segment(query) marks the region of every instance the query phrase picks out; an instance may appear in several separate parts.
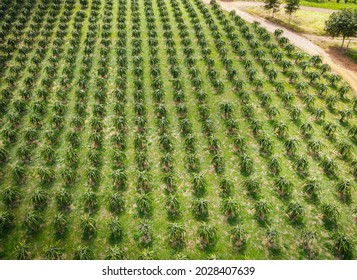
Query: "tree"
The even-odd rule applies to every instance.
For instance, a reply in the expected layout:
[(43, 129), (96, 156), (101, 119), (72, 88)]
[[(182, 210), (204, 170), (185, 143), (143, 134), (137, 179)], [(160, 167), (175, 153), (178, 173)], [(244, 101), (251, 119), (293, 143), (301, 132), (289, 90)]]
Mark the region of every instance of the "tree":
[(337, 129), (337, 128), (336, 124), (332, 123), (327, 123), (324, 127), (324, 131), (327, 136), (330, 137), (334, 137), (334, 134)]
[(220, 180), (219, 185), (219, 187), (221, 191), (222, 196), (226, 197), (230, 195), (232, 191), (233, 187), (233, 182), (229, 179), (225, 177), (224, 177)]
[(340, 76), (337, 74), (333, 73), (331, 74), (327, 77), (330, 82), (330, 84), (332, 87), (336, 87), (336, 82), (340, 81), (342, 79), (341, 76)]
[(296, 138), (292, 137), (288, 139), (284, 142), (284, 146), (288, 155), (289, 156), (293, 156), (297, 150), (297, 148), (298, 140)]
[(289, 217), (292, 222), (301, 222), (302, 219), (304, 214), (304, 210), (302, 206), (299, 203), (295, 202), (290, 202), (288, 206), (287, 213)]
[(281, 0), (265, 0), (264, 3), (265, 3), (264, 8), (264, 9), (268, 10), (272, 10), (272, 17), (274, 17), (274, 14), (279, 11), (281, 2), (279, 1)]
[(114, 241), (119, 241), (122, 239), (123, 235), (123, 226), (119, 220), (118, 219), (114, 219), (108, 224), (110, 239)]
[(303, 137), (311, 137), (313, 130), (313, 128), (311, 124), (309, 123), (305, 123), (301, 125), (300, 130)]
[(192, 208), (194, 215), (198, 218), (199, 218), (203, 219), (207, 217), (209, 213), (208, 208), (208, 201), (204, 199), (198, 198), (199, 199), (195, 199), (192, 204)]
[(142, 246), (146, 247), (150, 245), (152, 241), (152, 234), (151, 225), (145, 220), (144, 220), (140, 223), (137, 237), (139, 241), (139, 242)]
[(329, 109), (333, 111), (335, 110), (335, 106), (338, 101), (338, 99), (336, 95), (331, 95), (326, 98), (326, 103)]
[(25, 226), (29, 232), (38, 232), (43, 222), (40, 216), (33, 210), (29, 212), (28, 213), (25, 218), (24, 223)]
[(350, 144), (346, 142), (342, 142), (340, 143), (339, 143), (337, 147), (338, 147), (338, 151), (342, 158), (348, 159), (353, 153), (353, 146)]
[[(307, 106), (307, 109), (312, 110), (315, 102), (315, 97), (313, 95), (306, 93), (303, 98), (302, 102)], [(306, 89), (305, 87), (304, 89)]]
[(283, 138), (287, 135), (288, 126), (284, 123), (284, 122), (281, 121), (277, 122), (274, 126), (274, 131), (277, 135), (278, 137)]
[(168, 199), (166, 203), (167, 211), (169, 215), (173, 217), (177, 217), (180, 213), (180, 206), (179, 202), (175, 196), (173, 195), (171, 195)]
[(270, 106), (267, 110), (267, 116), (270, 117), (268, 118), (272, 120), (280, 113), (277, 107), (275, 106)]
[(304, 191), (307, 195), (309, 198), (314, 199), (318, 199), (318, 196), (321, 190), (321, 186), (318, 180), (317, 180), (313, 178), (306, 181), (303, 187)]
[(40, 189), (40, 190), (35, 191), (32, 196), (32, 202), (35, 208), (39, 208), (43, 206), (47, 205), (49, 196), (47, 192), (44, 190)]
[(15, 205), (19, 202), (21, 195), (20, 196), (20, 191), (15, 187), (9, 187), (4, 190), (2, 199), (4, 203), (7, 207), (10, 207)]
[(87, 215), (81, 217), (81, 226), (83, 237), (91, 237), (95, 235), (97, 230), (97, 226), (96, 221), (95, 219)]
[(58, 241), (53, 244), (50, 244), (46, 249), (45, 253), (46, 259), (53, 260), (60, 260), (62, 256), (63, 252), (63, 248), (60, 245), (59, 241)]
[(205, 192), (207, 187), (207, 183), (202, 174), (198, 173), (199, 174), (195, 174), (192, 180), (192, 187), (195, 193), (197, 194), (201, 194)]
[(60, 235), (62, 235), (66, 232), (67, 228), (68, 222), (67, 218), (63, 212), (58, 212), (55, 216), (53, 221), (53, 225), (56, 233)]
[(318, 157), (319, 156), (319, 152), (321, 152), (323, 145), (321, 141), (319, 140), (310, 140), (307, 145), (307, 150), (313, 155)]
[(316, 108), (312, 113), (313, 116), (314, 114), (315, 119), (317, 122), (321, 122), (325, 117), (326, 113), (324, 109), (320, 108)]
[(246, 154), (243, 154), (240, 158), (240, 167), (242, 172), (247, 174), (251, 174), (253, 170), (253, 162), (251, 158)]
[(211, 161), (212, 165), (213, 164), (215, 171), (215, 172), (219, 174), (223, 172), (225, 167), (224, 164), (223, 158), (222, 155), (218, 154), (214, 155)]
[(237, 151), (243, 150), (245, 146), (245, 141), (243, 137), (238, 134), (236, 134), (233, 138), (234, 149)]
[(294, 160), (294, 165), (298, 173), (302, 175), (306, 175), (308, 172), (309, 163), (305, 156), (297, 156)]
[(9, 229), (13, 224), (13, 217), (8, 211), (0, 213), (0, 234), (4, 232), (2, 231)]
[(348, 136), (350, 136), (352, 140), (352, 141), (357, 142), (357, 126), (355, 125), (351, 127), (348, 132)]
[(311, 245), (313, 242), (317, 237), (317, 233), (315, 231), (307, 230), (309, 229), (304, 229), (301, 234), (301, 239), (303, 247), (305, 251), (310, 251), (311, 249)]
[(276, 248), (278, 247), (279, 241), (279, 234), (276, 229), (269, 228), (266, 233), (266, 236), (267, 244), (271, 249)]
[(84, 204), (86, 208), (90, 210), (95, 208), (96, 207), (98, 203), (98, 199), (96, 193), (91, 190), (92, 189), (86, 189), (88, 190), (84, 193), (83, 198)]
[(98, 183), (101, 177), (100, 171), (96, 168), (91, 166), (87, 172), (87, 177), (89, 185), (94, 186)]
[(239, 225), (235, 225), (231, 230), (231, 241), (233, 246), (238, 250), (244, 246), (247, 240), (246, 233), (246, 231)]
[(290, 110), (289, 109), (289, 114), (290, 116), (293, 121), (297, 121), (300, 118), (301, 114), (301, 110), (300, 108), (296, 106), (292, 106)]
[(326, 85), (323, 83), (319, 84), (317, 86), (317, 91), (318, 95), (320, 98), (324, 98), (325, 95), (328, 89), (327, 85)]
[(229, 198), (224, 199), (222, 204), (221, 209), (224, 215), (227, 217), (228, 221), (231, 221), (237, 217), (237, 211), (238, 205), (237, 201), (233, 198), (231, 197), (227, 197)]
[(230, 118), (233, 110), (233, 105), (229, 102), (226, 101), (222, 102), (219, 106), (221, 112), (224, 118), (225, 119)]
[(350, 200), (351, 198), (351, 190), (352, 186), (350, 181), (348, 180), (342, 179), (344, 180), (341, 180), (335, 184), (335, 187), (337, 191), (339, 196), (343, 202), (346, 202)]
[(291, 194), (293, 189), (293, 185), (290, 180), (285, 177), (281, 176), (280, 176), (274, 180), (274, 186), (277, 190), (278, 195), (282, 197), (289, 197)]
[(127, 259), (126, 252), (121, 248), (117, 245), (111, 247), (108, 252), (106, 258), (108, 260), (122, 260)]
[(214, 244), (217, 239), (217, 231), (216, 227), (204, 223), (202, 224), (201, 224), (197, 231), (199, 238), (200, 247), (204, 250), (214, 245)]
[(80, 246), (82, 245), (78, 246), (76, 250), (75, 249), (74, 259), (77, 260), (90, 260), (94, 258), (93, 252), (91, 248), (88, 246)]
[(300, 7), (299, 5), (300, 0), (286, 0), (286, 4), (284, 10), (285, 8), (285, 13), (289, 15), (289, 22), (290, 24), (291, 16), (291, 15), (297, 11)]
[(329, 175), (335, 176), (336, 174), (337, 169), (337, 165), (335, 161), (331, 158), (327, 156), (324, 156), (324, 157), (321, 161), (319, 165), (320, 166), (321, 166), (326, 174)]
[(124, 211), (125, 207), (125, 202), (122, 195), (121, 194), (117, 192), (112, 195), (110, 199), (110, 210), (115, 213), (119, 213)]
[(314, 55), (310, 57), (309, 62), (311, 62), (314, 67), (315, 67), (320, 64), (322, 63), (322, 59), (320, 55)]
[(349, 110), (346, 109), (344, 110), (339, 111), (340, 115), (340, 122), (343, 123), (347, 123), (348, 121), (348, 119), (352, 118), (352, 112)]
[(29, 259), (30, 255), (30, 247), (24, 242), (19, 242), (17, 246), (15, 248), (15, 255), (17, 260), (24, 260)]
[(182, 246), (184, 243), (185, 236), (186, 232), (185, 228), (180, 224), (176, 223), (171, 223), (168, 228), (168, 229), (170, 244), (171, 247), (176, 248)]
[(340, 98), (345, 100), (347, 99), (346, 95), (351, 89), (352, 88), (348, 85), (346, 84), (342, 86), (337, 90), (337, 91), (340, 97)]
[(175, 256), (175, 260), (189, 260), (188, 256), (184, 254), (181, 252), (177, 253)]
[(146, 216), (150, 214), (152, 209), (151, 208), (151, 201), (148, 195), (144, 193), (143, 194), (142, 193), (138, 199), (137, 200), (137, 204), (136, 202), (137, 208), (139, 215)]
[(328, 35), (334, 37), (332, 38), (342, 36), (342, 41), (341, 48), (343, 47), (345, 39), (347, 38), (356, 36), (357, 32), (357, 12), (350, 10), (344, 9), (337, 12), (332, 13), (329, 18), (325, 23), (325, 28), (324, 28)]
[(340, 213), (337, 207), (331, 204), (327, 203), (326, 203), (322, 205), (322, 207), (323, 219), (328, 222), (335, 224), (339, 221), (340, 217)]
[(5, 148), (1, 147), (0, 148), (0, 163), (3, 163), (7, 161), (9, 157), (9, 155)]
[(259, 200), (261, 201), (257, 201), (254, 206), (256, 216), (259, 221), (264, 221), (268, 218), (266, 216), (268, 215), (271, 210), (271, 206), (264, 200)]
[(281, 166), (279, 162), (278, 158), (275, 157), (271, 157), (270, 161), (269, 159), (268, 167), (270, 172), (274, 175), (275, 175), (279, 174), (281, 170)]
[(333, 236), (333, 237), (335, 244), (335, 248), (336, 252), (344, 258), (349, 259), (351, 256), (353, 248), (353, 244), (351, 240), (343, 233), (339, 231), (337, 231)]

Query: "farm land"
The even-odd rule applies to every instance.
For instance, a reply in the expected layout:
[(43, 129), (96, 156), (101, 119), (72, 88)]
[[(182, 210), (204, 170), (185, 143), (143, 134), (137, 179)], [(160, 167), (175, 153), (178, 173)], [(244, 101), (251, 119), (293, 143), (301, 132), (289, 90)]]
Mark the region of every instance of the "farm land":
[(317, 56), (309, 56), (293, 46), (280, 30), (270, 33), (256, 23), (248, 23), (234, 13), (226, 13), (214, 2), (207, 6), (200, 0), (66, 0), (1, 0), (0, 5), (0, 259), (354, 259), (356, 255), (357, 218), (356, 197), (357, 160), (355, 151), (357, 140), (357, 97), (348, 84)]

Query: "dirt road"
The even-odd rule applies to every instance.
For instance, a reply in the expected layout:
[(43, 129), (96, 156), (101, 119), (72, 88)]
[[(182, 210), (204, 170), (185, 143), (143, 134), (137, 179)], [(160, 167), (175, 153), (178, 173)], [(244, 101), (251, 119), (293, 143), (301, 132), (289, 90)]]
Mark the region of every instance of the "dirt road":
[[(235, 10), (237, 14), (247, 21), (250, 22), (257, 21), (261, 23), (261, 26), (265, 27), (268, 31), (273, 32), (278, 28), (284, 30), (284, 36), (289, 37), (290, 42), (302, 50), (311, 55), (319, 55), (323, 58), (324, 62), (330, 65), (332, 70), (339, 74), (342, 77), (349, 83), (356, 95), (357, 93), (357, 68), (355, 65), (347, 64), (346, 61), (341, 58), (341, 56), (334, 54), (330, 54), (326, 51), (311, 41), (306, 37), (295, 32), (289, 30), (281, 26), (271, 22), (265, 19), (248, 13), (241, 10), (242, 6), (242, 2), (227, 2), (217, 1), (223, 9), (228, 11)], [(209, 0), (203, 0), (204, 4), (209, 4)], [(307, 8), (312, 8), (310, 7), (304, 7)]]

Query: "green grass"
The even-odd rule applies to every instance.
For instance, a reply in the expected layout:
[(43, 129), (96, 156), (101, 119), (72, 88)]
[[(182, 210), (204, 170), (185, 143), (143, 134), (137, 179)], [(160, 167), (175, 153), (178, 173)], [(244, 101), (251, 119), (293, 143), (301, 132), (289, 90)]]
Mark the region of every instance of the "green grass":
[(348, 49), (347, 51), (347, 55), (356, 63), (357, 63), (357, 49)]
[(329, 16), (329, 13), (315, 12), (303, 10), (299, 10), (294, 14), (289, 23), (289, 16), (285, 14), (284, 10), (280, 10), (276, 15), (272, 19), (271, 12), (267, 11), (262, 7), (247, 7), (246, 10), (250, 13), (260, 16), (282, 25), (295, 31), (310, 34), (321, 35), (325, 34), (324, 30), (325, 22)]
[[(338, 4), (337, 2), (332, 0), (330, 1), (316, 1), (312, 0), (310, 1), (300, 1), (300, 6), (303, 6), (321, 8), (334, 10), (349, 9), (357, 9), (357, 4), (355, 0), (353, 4), (353, 1), (348, 1), (348, 3), (346, 3), (342, 0)], [(246, 0), (235, 0), (233, 1), (238, 1), (257, 2), (262, 2), (264, 1)], [(284, 3), (284, 1), (281, 2)]]
[[(302, 69), (311, 58), (304, 53), (300, 63), (295, 63), (297, 48), (289, 55), (284, 42), (263, 30), (210, 6), (205, 7), (200, 1), (170, 0), (131, 1), (90, 0), (86, 6), (76, 1), (56, 2), (46, 5), (37, 0), (35, 5), (12, 4), (3, 8), (6, 24), (2, 24), (0, 92), (1, 115), (0, 120), (0, 151), (6, 150), (7, 156), (1, 157), (0, 182), (0, 212), (8, 211), (14, 218), (13, 226), (2, 230), (0, 241), (0, 259), (17, 259), (16, 246), (24, 241), (29, 249), (28, 259), (46, 259), (49, 245), (61, 246), (61, 259), (74, 259), (79, 246), (91, 248), (93, 259), (104, 259), (115, 246), (123, 251), (126, 259), (174, 259), (181, 255), (191, 259), (327, 259), (356, 258), (353, 254), (342, 254), (334, 249), (334, 233), (338, 230), (355, 243), (356, 229), (356, 178), (353, 174), (356, 141), (351, 134), (357, 124), (352, 92), (348, 90), (343, 99), (337, 91), (346, 83), (338, 80), (335, 86), (330, 85), (331, 73), (321, 74), (322, 66), (310, 63)], [(25, 217), (34, 207), (31, 196), (41, 188), (49, 194), (48, 204), (37, 210), (42, 220), (38, 233), (30, 233), (24, 224)], [(172, 218), (167, 214), (166, 204), (170, 200), (169, 184), (163, 180), (170, 169), (162, 167), (161, 162), (168, 154), (173, 158), (171, 170), (175, 186), (171, 193), (179, 202), (181, 215)], [(147, 191), (152, 213), (146, 216), (139, 214), (136, 207), (142, 191), (138, 188), (139, 174), (144, 169), (148, 174), (150, 187)], [(219, 186), (224, 177), (232, 182), (231, 192), (225, 195), (237, 202), (236, 218), (228, 220), (222, 208), (225, 199)], [(307, 149), (308, 139), (301, 135), (300, 126), (310, 122), (314, 130), (312, 138), (322, 142), (321, 157), (312, 155)], [(199, 245), (198, 229), (205, 223), (217, 229), (217, 241), (204, 251)], [(170, 246), (168, 230), (171, 221), (182, 225), (186, 231), (184, 246), (176, 248)], [(312, 200), (303, 192), (306, 180), (316, 178), (321, 186), (320, 200)], [(340, 213), (336, 226), (325, 222), (321, 205), (325, 203), (335, 205)], [(231, 231), (237, 224), (245, 230), (247, 243), (237, 250), (231, 243)], [(54, 216), (62, 210), (68, 219), (68, 229), (65, 235), (57, 235), (53, 226)], [(351, 182), (351, 200), (344, 203), (334, 186), (341, 178)], [(68, 209), (58, 209), (55, 196), (63, 186), (71, 194), (72, 200)], [(192, 210), (192, 203), (197, 197), (207, 201), (209, 217), (197, 217)], [(96, 221), (97, 233), (91, 237), (82, 234), (81, 220), (88, 215)], [(291, 197), (281, 196), (274, 186), (280, 175), (292, 183)], [(123, 213), (113, 213), (110, 208), (110, 199), (118, 191), (126, 201)], [(123, 226), (123, 237), (119, 240), (110, 239), (108, 224), (117, 218)], [(288, 217), (287, 210), (290, 202), (297, 202), (303, 208), (303, 219), (299, 222)], [(324, 155), (331, 157), (337, 166), (336, 176), (327, 176), (320, 165)], [(256, 219), (255, 204), (261, 200), (266, 201), (270, 209), (265, 222)], [(7, 205), (4, 200), (6, 188), (17, 188), (21, 194), (17, 205)], [(193, 150), (187, 149), (185, 142), (189, 138), (181, 129), (184, 117), (191, 125), (191, 134), (195, 141)], [(113, 173), (120, 168), (127, 175), (127, 187), (121, 188), (114, 186)], [(142, 244), (139, 232), (141, 223), (147, 223), (152, 241), (149, 245)], [(258, 194), (249, 193), (243, 183), (252, 177), (262, 184)], [(200, 173), (207, 183), (205, 192), (195, 194), (193, 180)], [(308, 161), (308, 173), (300, 174), (293, 164), (298, 155)], [(98, 202), (96, 207), (86, 208), (84, 197), (88, 189), (94, 191)], [(268, 36), (285, 63), (277, 61), (259, 33)], [(289, 155), (283, 145), (291, 136), (298, 140), (296, 155)], [(41, 182), (39, 167), (45, 167), (54, 173), (52, 182)], [(239, 161), (246, 154), (254, 163), (251, 173), (245, 173)], [(302, 236), (305, 229), (316, 232), (316, 239), (308, 246), (304, 245)], [(281, 165), (281, 175), (270, 173), (269, 162), (274, 155)], [(351, 156), (343, 158), (337, 150), (342, 141), (352, 146)], [(271, 141), (273, 149), (270, 154), (262, 152), (259, 145), (262, 136)], [(288, 127), (286, 138), (277, 137), (274, 126), (283, 121)], [(282, 69), (284, 64), (298, 74), (297, 81), (292, 83)], [(12, 177), (18, 165), (28, 173), (20, 183)], [(86, 174), (92, 169), (97, 170), (101, 178), (97, 184), (92, 184)], [(263, 61), (256, 58), (255, 45), (270, 62), (267, 70), (263, 70)], [(185, 162), (191, 155), (198, 158), (197, 171), (191, 171)], [(112, 143), (111, 138), (116, 132), (126, 139), (127, 147)], [(170, 136), (173, 148), (165, 150), (159, 142), (165, 134)], [(255, 133), (246, 114), (247, 109), (262, 128)], [(324, 128), (329, 122), (336, 125), (335, 137), (327, 137)], [(348, 122), (340, 122), (339, 110), (349, 110), (352, 114)], [(62, 175), (63, 170), (73, 170), (75, 181), (69, 184)], [(278, 236), (273, 245), (266, 236), (268, 229), (277, 229)], [(325, 120), (317, 121), (312, 113), (318, 108), (325, 109)], [(298, 120), (292, 120), (288, 112), (297, 107), (302, 112)], [(80, 138), (78, 147), (74, 147), (68, 135), (74, 131)], [(214, 168), (213, 159), (218, 155), (225, 167), (220, 171)], [(245, 141), (244, 150), (235, 148), (234, 141), (239, 135)], [(327, 107), (328, 96), (338, 97), (334, 110)], [(43, 153), (50, 146), (55, 153), (53, 161), (49, 161)], [(127, 121), (127, 129), (120, 128), (113, 121), (119, 117)], [(93, 137), (96, 131), (103, 137), (102, 146), (96, 146)], [(316, 99), (314, 106), (309, 107), (303, 102), (309, 94)], [(53, 116), (63, 116), (62, 126), (53, 125)], [(17, 39), (14, 30), (22, 20), (25, 24)], [(228, 104), (232, 111), (224, 117), (221, 104)], [(280, 113), (272, 118), (267, 113), (273, 105)], [(276, 69), (276, 81), (269, 81), (269, 69)], [(29, 128), (37, 132), (33, 141), (25, 135)], [(72, 163), (68, 158), (69, 148), (78, 153)], [(310, 84), (308, 72), (317, 72), (317, 80)], [(147, 165), (138, 163), (138, 155), (147, 155)], [(300, 94), (296, 88), (297, 82), (306, 83), (306, 87)], [(7, 131), (13, 131), (17, 139), (10, 144)], [(117, 162), (112, 156), (120, 151), (126, 156)], [(232, 43), (233, 38), (239, 39), (240, 47), (235, 49)], [(159, 126), (159, 120), (168, 120), (165, 130)], [(324, 85), (325, 96), (319, 96), (317, 89)], [(134, 145), (139, 136), (145, 140), (142, 145)], [(204, 55), (200, 45), (206, 46), (211, 52)], [(32, 36), (34, 40), (25, 48), (25, 40)], [(160, 99), (155, 92), (159, 87), (164, 92)], [(44, 100), (40, 90), (47, 90), (49, 96)], [(234, 79), (242, 82), (242, 89), (235, 86)], [(33, 121), (34, 114), (42, 123), (37, 126)], [(234, 121), (238, 126), (229, 132), (228, 128)], [(286, 96), (293, 96), (291, 103), (283, 101)], [(24, 157), (23, 147), (28, 147), (28, 158)], [(141, 128), (138, 117), (147, 119)], [(93, 152), (98, 156), (98, 163), (93, 162)], [(195, 84), (195, 76), (201, 78), (201, 84)], [(93, 125), (102, 122), (102, 131)], [(45, 108), (41, 115), (38, 109), (39, 104)], [(237, 71), (233, 79), (227, 72)], [(34, 69), (36, 59), (40, 59), (38, 68)], [(178, 111), (184, 106), (188, 109), (186, 113)], [(79, 10), (86, 15), (81, 21)], [(142, 84), (142, 93), (135, 88)], [(34, 77), (33, 85), (27, 77)], [(27, 110), (19, 110), (23, 103)], [(57, 133), (51, 141), (50, 133)], [(120, 89), (123, 95), (113, 93)], [(26, 20), (26, 8), (30, 11)], [(79, 113), (82, 105), (85, 113)], [(84, 121), (76, 126), (76, 120)], [(58, 61), (52, 59), (57, 53)], [(225, 18), (229, 25), (224, 27)]]
[(347, 9), (356, 9), (357, 7), (357, 3), (344, 3), (344, 1), (340, 1), (340, 3), (336, 3), (336, 1), (314, 2), (316, 1), (300, 1), (300, 5), (303, 6), (307, 6), (321, 8), (336, 10)]

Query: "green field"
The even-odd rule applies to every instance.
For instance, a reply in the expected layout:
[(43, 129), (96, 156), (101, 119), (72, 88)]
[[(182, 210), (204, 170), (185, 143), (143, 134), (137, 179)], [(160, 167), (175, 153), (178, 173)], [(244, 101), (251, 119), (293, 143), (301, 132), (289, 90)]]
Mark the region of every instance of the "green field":
[[(357, 7), (357, 2), (356, 0), (345, 2), (346, 1), (342, 0), (338, 3), (334, 0), (327, 1), (321, 0), (322, 1), (316, 0), (312, 0), (308, 1), (304, 0), (299, 2), (299, 5), (302, 6), (312, 7), (328, 9), (334, 10), (349, 9), (356, 9)], [(232, 1), (239, 2), (265, 2), (262, 0), (258, 1), (254, 0), (234, 0)], [(281, 2), (283, 5), (286, 1), (282, 0)], [(229, 2), (231, 1), (227, 1), (225, 2)]]
[(307, 6), (321, 8), (336, 10), (347, 9), (356, 9), (357, 7), (357, 2), (355, 1), (350, 1), (347, 3), (344, 2), (346, 1), (341, 1), (338, 3), (335, 1), (300, 1), (300, 5), (303, 6)]
[(357, 165), (355, 149), (357, 141), (356, 98), (348, 85), (317, 57), (310, 57), (297, 49), (278, 31), (273, 35), (258, 25), (248, 24), (236, 15), (225, 13), (216, 5), (207, 6), (199, 0), (66, 0), (0, 0), (0, 259), (355, 259), (357, 224), (356, 191)]

